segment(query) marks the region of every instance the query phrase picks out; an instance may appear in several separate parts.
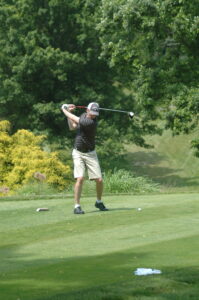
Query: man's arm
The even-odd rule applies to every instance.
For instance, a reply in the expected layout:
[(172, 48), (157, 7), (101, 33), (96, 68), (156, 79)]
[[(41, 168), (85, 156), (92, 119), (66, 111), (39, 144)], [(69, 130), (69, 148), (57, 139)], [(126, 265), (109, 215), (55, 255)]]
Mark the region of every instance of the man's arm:
[(77, 123), (76, 123), (68, 118), (67, 119), (68, 125), (70, 130), (75, 130), (77, 127)]
[(69, 105), (62, 105), (62, 110), (66, 117), (67, 117), (68, 121), (68, 123), (70, 130), (72, 130), (76, 129), (79, 122), (79, 120), (80, 118), (70, 112), (73, 111), (75, 109), (75, 105), (71, 104)]

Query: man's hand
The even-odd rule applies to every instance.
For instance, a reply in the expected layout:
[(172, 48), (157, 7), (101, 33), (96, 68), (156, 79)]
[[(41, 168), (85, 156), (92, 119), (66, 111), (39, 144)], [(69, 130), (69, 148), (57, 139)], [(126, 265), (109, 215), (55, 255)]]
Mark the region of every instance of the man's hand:
[(68, 111), (73, 111), (76, 107), (74, 104), (68, 104)]
[(63, 104), (61, 108), (63, 110), (64, 109), (68, 111), (72, 111), (76, 108), (74, 104)]
[(76, 128), (78, 123), (79, 123), (79, 117), (78, 117), (71, 112), (77, 107), (73, 104), (63, 104), (61, 107), (62, 110), (65, 115), (68, 119), (69, 124), (70, 122), (69, 127), (70, 129), (74, 129)]

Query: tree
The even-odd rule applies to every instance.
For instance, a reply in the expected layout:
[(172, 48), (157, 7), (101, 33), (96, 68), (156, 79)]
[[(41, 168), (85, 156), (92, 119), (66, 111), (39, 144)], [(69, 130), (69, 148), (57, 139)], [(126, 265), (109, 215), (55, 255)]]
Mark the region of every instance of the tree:
[[(167, 126), (178, 132), (185, 126), (187, 131), (197, 125), (197, 118), (190, 117), (197, 106), (197, 98), (198, 88), (198, 51), (199, 5), (197, 0), (190, 1), (178, 0), (153, 1), (147, 0), (114, 0), (110, 1), (86, 0), (42, 0), (2, 0), (0, 6), (0, 20), (2, 25), (0, 29), (0, 77), (0, 118), (5, 118), (12, 121), (14, 133), (18, 128), (23, 128), (46, 133), (49, 138), (70, 137), (74, 134), (66, 130), (67, 123), (60, 112), (61, 103), (87, 104), (92, 101), (99, 102), (99, 106), (134, 111), (140, 116), (130, 123), (120, 114), (103, 113), (102, 129), (98, 136), (100, 143), (104, 149), (116, 149), (114, 141), (118, 141), (118, 151), (122, 149), (123, 144), (130, 141), (143, 146), (147, 146), (143, 138), (145, 134), (161, 133), (153, 121), (159, 118), (167, 118)], [(103, 137), (108, 137), (109, 128), (111, 132), (111, 140), (104, 141)], [(184, 113), (186, 117), (186, 127), (183, 119)]]
[[(138, 110), (137, 98), (130, 92), (126, 90), (125, 77), (121, 82), (121, 76), (117, 76), (120, 71), (110, 67), (105, 58), (100, 57), (101, 51), (101, 43), (97, 27), (100, 21), (99, 11), (101, 2), (97, 0), (51, 0), (47, 1), (33, 0), (2, 0), (0, 6), (0, 20), (2, 25), (0, 29), (0, 45), (1, 49), (0, 60), (0, 74), (1, 78), (0, 87), (0, 117), (10, 120), (13, 125), (13, 132), (22, 128), (31, 130), (37, 133), (41, 132), (47, 135), (49, 139), (63, 139), (63, 135), (69, 138), (74, 134), (66, 130), (67, 124), (60, 110), (61, 103), (87, 104), (92, 101), (98, 102), (101, 107), (113, 108), (133, 111)], [(113, 160), (121, 153), (124, 143), (132, 141), (140, 145), (146, 145), (142, 135), (156, 131), (155, 125), (146, 122), (151, 118), (136, 119), (132, 123), (123, 115), (104, 112), (102, 126), (97, 138), (100, 142), (100, 152), (104, 159), (110, 158), (109, 151), (112, 151)], [(65, 139), (67, 147), (70, 145), (69, 139)]]
[(167, 127), (172, 128), (174, 132), (187, 131), (197, 125), (198, 117), (195, 112), (198, 108), (199, 55), (198, 51), (199, 43), (199, 4), (197, 0), (192, 1), (178, 0), (173, 1), (167, 0), (163, 1), (135, 0), (113, 0), (111, 1), (102, 1), (102, 6), (100, 12), (100, 20), (98, 27), (102, 49), (101, 57), (105, 57), (108, 61), (111, 68), (117, 70), (118, 81), (132, 91), (136, 100), (137, 109), (144, 120), (160, 117), (162, 111), (157, 109), (158, 107), (165, 108), (163, 117), (167, 119)]
[(32, 0), (2, 0), (0, 6), (0, 20), (2, 25), (0, 29), (0, 45), (1, 49), (0, 62), (1, 89), (0, 100), (0, 117), (9, 119), (12, 123), (15, 130), (19, 128), (27, 128), (48, 133), (50, 137), (62, 135), (65, 131), (66, 123), (60, 111), (61, 103), (68, 102), (84, 104), (94, 101), (104, 104), (108, 98), (115, 96), (116, 90), (113, 86), (112, 73), (105, 62), (98, 59), (99, 53), (99, 41), (96, 37), (94, 22), (94, 14), (98, 1), (82, 1), (52, 0), (48, 1)]

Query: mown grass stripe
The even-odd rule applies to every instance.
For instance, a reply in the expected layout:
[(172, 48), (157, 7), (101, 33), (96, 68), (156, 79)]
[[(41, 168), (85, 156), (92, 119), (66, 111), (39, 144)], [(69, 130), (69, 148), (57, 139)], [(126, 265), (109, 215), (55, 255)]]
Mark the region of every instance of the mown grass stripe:
[[(87, 213), (83, 216), (76, 216), (72, 214), (72, 203), (61, 200), (57, 202), (51, 200), (44, 203), (51, 203), (52, 208), (49, 212), (39, 214), (32, 210), (35, 201), (23, 203), (23, 208), (14, 203), (18, 211), (13, 216), (8, 206), (7, 216), (5, 210), (1, 216), (0, 253), (0, 289), (3, 299), (10, 300), (23, 299), (27, 300), (50, 299), (76, 299), (79, 295), (74, 294), (77, 289), (83, 291), (83, 298), (88, 297), (99, 300), (103, 292), (97, 292), (91, 297), (93, 288), (105, 285), (107, 293), (113, 296), (113, 284), (114, 290), (127, 295), (128, 300), (131, 299), (131, 293), (143, 300), (145, 296), (153, 300), (156, 296), (161, 297), (158, 288), (166, 295), (170, 293), (177, 296), (177, 289), (184, 287), (175, 275), (178, 271), (183, 281), (186, 279), (185, 268), (189, 279), (194, 278), (195, 282), (191, 283), (196, 296), (197, 288), (196, 272), (192, 272), (198, 262), (199, 204), (197, 194), (163, 195), (162, 199), (159, 195), (143, 196), (116, 196), (107, 198), (111, 209), (108, 213), (97, 212), (93, 206), (93, 199), (84, 199), (84, 206)], [(133, 276), (133, 270), (137, 267), (150, 267), (163, 268), (163, 274), (156, 283), (157, 294), (148, 290), (153, 281), (149, 279), (138, 279)], [(143, 280), (148, 288), (146, 295), (142, 294)], [(166, 287), (164, 283), (169, 275), (172, 279)], [(138, 212), (135, 207), (143, 207), (142, 211)], [(125, 283), (126, 290), (118, 286)]]

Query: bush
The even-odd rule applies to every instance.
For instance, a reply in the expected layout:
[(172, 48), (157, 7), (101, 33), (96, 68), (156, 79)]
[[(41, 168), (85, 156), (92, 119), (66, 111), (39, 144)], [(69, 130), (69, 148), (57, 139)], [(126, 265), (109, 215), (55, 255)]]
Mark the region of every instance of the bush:
[(105, 174), (104, 179), (104, 183), (105, 189), (104, 187), (105, 192), (116, 193), (132, 193), (139, 194), (144, 193), (155, 192), (159, 190), (158, 185), (149, 179), (145, 177), (135, 177), (135, 175), (131, 172), (122, 169), (120, 170), (114, 170), (114, 172), (113, 173), (109, 172)]
[(71, 168), (65, 165), (59, 160), (57, 152), (52, 152), (50, 153), (42, 150), (41, 145), (46, 136), (36, 136), (32, 133), (26, 130), (19, 130), (13, 135), (9, 135), (10, 122), (6, 121), (1, 121), (0, 124), (0, 187), (8, 187), (12, 191), (17, 189), (33, 180), (34, 174), (38, 172), (45, 174), (46, 180), (47, 183), (61, 190), (62, 190), (70, 183), (71, 177)]
[[(118, 170), (114, 169), (113, 173), (109, 172), (105, 173), (103, 177), (104, 181), (104, 192), (107, 193), (128, 193), (141, 194), (160, 191), (159, 190), (159, 185), (155, 183), (151, 180), (145, 177), (137, 177), (131, 172), (122, 169)], [(85, 180), (83, 187), (83, 192), (82, 190), (83, 195), (87, 195), (94, 194), (96, 190), (95, 187), (95, 182), (87, 180)], [(72, 192), (72, 188), (73, 189), (71, 185), (68, 191)]]

